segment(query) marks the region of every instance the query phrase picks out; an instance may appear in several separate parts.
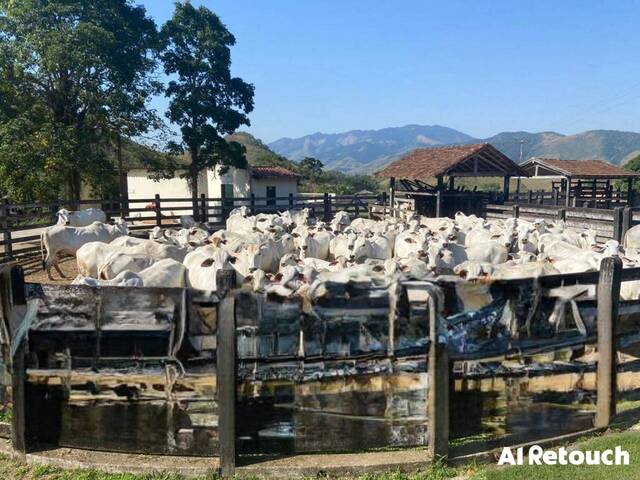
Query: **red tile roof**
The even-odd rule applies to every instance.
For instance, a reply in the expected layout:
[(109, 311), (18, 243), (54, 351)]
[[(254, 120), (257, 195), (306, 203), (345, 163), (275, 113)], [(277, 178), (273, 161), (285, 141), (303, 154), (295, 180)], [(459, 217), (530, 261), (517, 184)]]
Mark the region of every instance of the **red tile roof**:
[(635, 176), (640, 176), (640, 173), (627, 170), (602, 160), (568, 160), (538, 157), (533, 157), (526, 162), (521, 166), (531, 175), (535, 175), (535, 166), (540, 165), (554, 172), (558, 175), (575, 177), (576, 178), (623, 178)]
[(301, 175), (279, 166), (273, 166), (269, 167), (251, 167), (251, 174), (253, 178), (280, 178), (297, 179), (301, 177)]
[(478, 175), (510, 176), (525, 175), (523, 171), (511, 160), (490, 144), (478, 144), (456, 145), (416, 149), (374, 174), (380, 177), (392, 177), (400, 179), (424, 179), (450, 174), (454, 177), (456, 173), (472, 176), (474, 171), (473, 162), (465, 163), (477, 156), (479, 162), (477, 170)]

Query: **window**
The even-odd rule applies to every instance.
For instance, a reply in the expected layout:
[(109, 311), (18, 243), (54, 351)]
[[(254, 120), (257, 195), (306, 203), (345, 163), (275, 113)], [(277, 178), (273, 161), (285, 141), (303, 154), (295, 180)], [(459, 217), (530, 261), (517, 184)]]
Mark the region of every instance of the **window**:
[(276, 204), (276, 187), (274, 186), (266, 186), (267, 207), (268, 206), (275, 206)]

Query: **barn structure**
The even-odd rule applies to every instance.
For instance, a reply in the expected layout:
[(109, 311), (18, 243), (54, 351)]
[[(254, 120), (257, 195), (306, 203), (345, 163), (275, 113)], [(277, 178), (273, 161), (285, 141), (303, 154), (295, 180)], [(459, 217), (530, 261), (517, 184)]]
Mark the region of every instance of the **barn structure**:
[(509, 184), (511, 177), (527, 176), (526, 172), (504, 154), (489, 143), (443, 146), (416, 149), (376, 173), (377, 178), (389, 178), (391, 205), (408, 198), (415, 204), (416, 210), (422, 214), (433, 216), (451, 216), (457, 211), (468, 213), (480, 213), (477, 207), (488, 200), (489, 193), (460, 187), (456, 188), (455, 178), (484, 177), (503, 177), (503, 200), (509, 197)]
[[(551, 181), (550, 186), (551, 190), (542, 195), (534, 195), (540, 198), (540, 203), (552, 203), (570, 206), (584, 206), (606, 208), (626, 205), (633, 206), (634, 202), (633, 179), (640, 177), (640, 173), (627, 170), (602, 160), (568, 160), (552, 158), (533, 157), (521, 165), (527, 176), (538, 178), (546, 178)], [(527, 199), (530, 195), (522, 195), (518, 187), (514, 200), (520, 202)], [(625, 182), (623, 188), (620, 181)], [(614, 182), (618, 183), (617, 187)]]

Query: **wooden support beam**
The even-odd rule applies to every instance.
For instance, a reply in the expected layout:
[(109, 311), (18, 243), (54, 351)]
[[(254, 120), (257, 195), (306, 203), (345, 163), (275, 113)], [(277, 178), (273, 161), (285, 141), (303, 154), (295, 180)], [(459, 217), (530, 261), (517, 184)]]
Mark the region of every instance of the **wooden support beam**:
[(618, 316), (622, 267), (622, 260), (618, 257), (609, 257), (602, 260), (597, 288), (597, 348), (598, 352), (597, 375), (597, 397), (595, 427), (600, 428), (608, 427), (616, 413), (616, 394), (617, 384), (615, 326)]
[(633, 207), (634, 205), (634, 199), (633, 182), (633, 178), (628, 176), (627, 181), (627, 203), (629, 207)]
[(571, 177), (565, 177), (566, 186), (565, 195), (566, 195), (565, 202), (565, 206), (568, 207), (570, 206), (571, 198), (570, 200), (571, 188)]
[(451, 176), (449, 178), (449, 191), (453, 191), (454, 189), (455, 181), (455, 177)]
[(236, 381), (237, 377), (236, 362), (236, 332), (235, 299), (233, 294), (229, 293), (221, 302), (219, 308), (217, 339), (217, 352), (216, 379), (218, 392), (218, 425), (220, 469), (220, 473), (223, 478), (233, 478), (235, 474), (236, 458)]
[(443, 194), (442, 190), (438, 190), (436, 193), (436, 206), (435, 217), (440, 218), (438, 217), (442, 217), (443, 209)]

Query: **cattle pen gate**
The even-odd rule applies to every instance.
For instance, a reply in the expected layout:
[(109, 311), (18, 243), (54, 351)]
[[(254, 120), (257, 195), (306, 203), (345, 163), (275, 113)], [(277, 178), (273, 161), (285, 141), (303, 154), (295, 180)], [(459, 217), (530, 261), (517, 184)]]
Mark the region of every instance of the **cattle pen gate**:
[[(310, 305), (296, 298), (285, 299), (229, 289), (230, 279), (219, 278), (220, 291), (208, 293), (186, 289), (61, 286), (24, 283), (21, 266), (0, 266), (4, 412), (11, 411), (10, 430), (14, 449), (23, 453), (55, 447), (207, 457), (223, 476), (258, 471), (263, 460), (312, 453), (363, 452), (384, 448), (409, 449), (419, 466), (439, 457), (456, 460), (504, 446), (557, 440), (607, 427), (616, 413), (616, 403), (640, 394), (639, 361), (635, 359), (640, 338), (640, 301), (618, 301), (621, 282), (640, 279), (640, 269), (623, 269), (619, 259), (607, 258), (598, 272), (481, 283), (444, 276), (429, 282), (403, 282), (382, 286), (355, 283), (327, 285), (327, 295)], [(491, 295), (491, 303), (479, 309), (463, 309), (459, 300), (470, 295)]]

